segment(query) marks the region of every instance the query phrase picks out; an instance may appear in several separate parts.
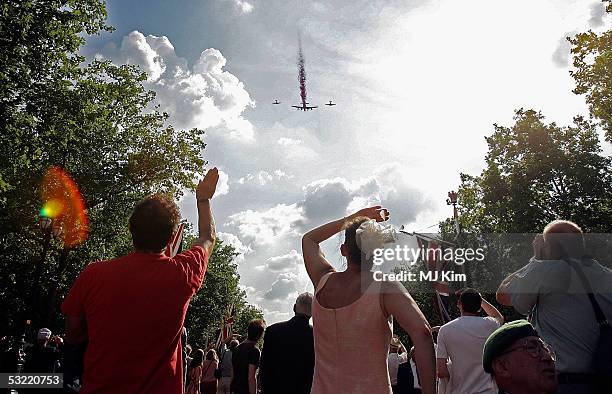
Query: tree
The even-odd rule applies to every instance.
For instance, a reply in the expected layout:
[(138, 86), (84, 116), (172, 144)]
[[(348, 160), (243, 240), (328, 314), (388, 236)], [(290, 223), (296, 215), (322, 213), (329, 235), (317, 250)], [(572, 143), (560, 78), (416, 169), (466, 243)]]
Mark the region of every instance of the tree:
[(233, 331), (238, 334), (242, 336), (247, 336), (247, 329), (250, 321), (256, 319), (263, 319), (263, 315), (262, 311), (258, 308), (252, 305), (246, 303), (242, 303), (238, 308), (237, 312), (234, 326)]
[[(205, 161), (200, 156), (205, 146), (201, 129), (177, 130), (167, 123), (168, 115), (151, 106), (155, 93), (144, 90), (142, 82), (147, 76), (135, 67), (95, 61), (87, 65), (79, 65), (81, 58), (76, 56), (82, 33), (92, 33), (104, 27), (105, 8), (98, 1), (7, 2), (2, 5), (0, 40), (9, 43), (0, 50), (2, 88), (0, 100), (2, 143), (0, 147), (0, 278), (3, 284), (0, 293), (0, 331), (21, 327), (21, 310), (37, 325), (45, 316), (30, 304), (32, 275), (36, 264), (44, 264), (39, 293), (47, 297), (65, 293), (86, 262), (115, 257), (132, 249), (126, 223), (133, 204), (147, 194), (158, 192), (180, 196), (184, 190), (194, 189), (193, 180), (203, 175)], [(64, 250), (61, 242), (54, 242), (45, 261), (40, 257), (42, 239), (36, 217), (42, 203), (39, 196), (41, 179), (50, 166), (59, 166), (68, 172), (79, 186), (85, 201), (90, 221), (90, 233), (87, 242), (74, 249)], [(55, 329), (62, 325), (59, 315), (51, 313), (49, 324)], [(46, 300), (38, 305), (51, 305), (56, 312), (59, 299)], [(18, 33), (28, 38), (11, 42)], [(11, 23), (26, 29), (19, 33)], [(18, 17), (18, 22), (9, 21), (9, 17)]]
[(603, 233), (612, 231), (612, 195), (608, 186), (612, 178), (612, 163), (609, 157), (603, 156), (595, 127), (580, 117), (576, 117), (572, 126), (560, 127), (554, 123), (544, 124), (544, 118), (538, 111), (521, 109), (516, 111), (514, 126), (508, 127), (496, 125), (493, 135), (486, 137), (489, 148), (486, 158), (486, 169), (477, 177), (461, 174), (460, 203), (460, 223), (462, 228), (472, 232), (487, 233), (501, 232), (506, 233), (534, 233), (541, 232), (545, 224), (556, 218), (562, 218), (577, 221), (586, 231)]
[[(185, 326), (188, 330), (190, 342), (204, 347), (206, 339), (213, 342), (217, 339), (217, 332), (220, 328), (230, 307), (234, 306), (234, 322), (233, 329), (235, 333), (245, 334), (247, 325), (250, 320), (263, 317), (262, 311), (246, 302), (246, 294), (239, 286), (239, 276), (234, 258), (238, 255), (233, 246), (224, 244), (221, 240), (217, 240), (213, 252), (210, 257), (203, 286), (192, 299), (185, 320)], [(195, 236), (189, 232), (186, 238), (186, 244), (190, 242)]]
[[(42, 96), (59, 80), (71, 80), (80, 72), (79, 65), (84, 59), (78, 55), (78, 50), (85, 41), (84, 34), (95, 34), (101, 30), (113, 30), (105, 23), (106, 15), (104, 3), (99, 0), (5, 0), (0, 6), (0, 119), (0, 135), (4, 138), (25, 128), (35, 128), (37, 120), (33, 112), (32, 99)], [(6, 150), (2, 150), (0, 156), (0, 191), (17, 186), (5, 177), (11, 168), (10, 163), (15, 160), (28, 160), (28, 155), (10, 156)]]
[[(570, 72), (576, 83), (575, 94), (586, 94), (586, 100), (592, 117), (598, 120), (605, 131), (606, 139), (612, 143), (612, 86), (610, 82), (612, 78), (612, 29), (598, 35), (592, 31), (577, 34), (574, 38), (567, 38), (572, 45), (573, 64), (575, 69)], [(612, 13), (612, 1), (603, 1), (608, 4), (606, 9), (608, 13)]]
[[(479, 176), (461, 175), (461, 184), (458, 191), (459, 201), (459, 219), (462, 233), (458, 240), (462, 247), (485, 248), (486, 260), (481, 264), (466, 264), (465, 266), (473, 287), (493, 292), (504, 276), (525, 264), (532, 255), (531, 241), (534, 233), (541, 233), (545, 225), (556, 218), (568, 219), (577, 223), (588, 233), (609, 233), (612, 229), (612, 194), (609, 187), (612, 181), (612, 159), (603, 155), (594, 125), (577, 116), (572, 126), (560, 127), (554, 123), (546, 124), (542, 115), (535, 110), (516, 110), (513, 126), (508, 127), (495, 125), (493, 134), (486, 138), (489, 147), (484, 171)], [(589, 249), (596, 257), (607, 257), (611, 239), (591, 239), (595, 246)], [(446, 239), (454, 237), (453, 222), (449, 219), (441, 224), (441, 232)]]
[[(153, 105), (154, 93), (145, 90), (142, 84), (147, 76), (134, 66), (95, 61), (85, 65), (77, 52), (84, 42), (83, 35), (112, 29), (105, 24), (106, 13), (102, 2), (95, 0), (45, 1), (24, 1), (10, 0), (0, 4), (0, 134), (0, 264), (0, 332), (7, 332), (11, 328), (21, 334), (25, 318), (31, 319), (35, 327), (45, 324), (54, 331), (63, 329), (63, 318), (58, 312), (61, 295), (66, 293), (84, 266), (90, 261), (110, 259), (128, 253), (133, 247), (126, 225), (134, 203), (150, 193), (166, 193), (178, 198), (184, 191), (195, 189), (194, 181), (203, 175), (205, 162), (201, 155), (205, 147), (201, 129), (177, 130), (168, 124), (168, 116)], [(68, 172), (80, 188), (89, 216), (89, 236), (85, 243), (68, 250), (59, 239), (52, 241), (48, 256), (41, 256), (42, 238), (36, 217), (42, 203), (39, 196), (41, 180), (50, 166), (59, 166)], [(239, 289), (234, 248), (219, 241), (212, 255), (204, 286), (193, 300), (188, 325), (199, 336), (214, 331), (229, 302), (235, 303), (240, 316), (250, 316), (259, 311), (248, 306), (244, 292)], [(42, 278), (37, 289), (31, 287), (36, 266), (40, 269)], [(32, 295), (42, 295), (32, 305)]]

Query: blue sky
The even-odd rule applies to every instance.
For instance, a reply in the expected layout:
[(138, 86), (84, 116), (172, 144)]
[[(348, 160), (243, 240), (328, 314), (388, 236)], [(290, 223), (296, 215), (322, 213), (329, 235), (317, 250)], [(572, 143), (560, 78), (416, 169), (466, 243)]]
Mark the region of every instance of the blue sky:
[[(290, 317), (294, 298), (300, 291), (313, 290), (304, 271), (299, 241), (303, 231), (368, 204), (381, 203), (391, 208), (394, 226), (404, 225), (411, 230), (424, 229), (451, 214), (445, 204), (446, 192), (457, 187), (460, 172), (477, 174), (482, 168), (486, 151), (484, 136), (491, 134), (493, 123), (510, 124), (514, 110), (521, 107), (540, 109), (548, 120), (567, 125), (574, 115), (587, 113), (583, 98), (572, 94), (573, 82), (569, 74), (569, 47), (563, 38), (575, 32), (609, 27), (600, 2), (571, 0), (476, 0), (462, 3), (454, 0), (382, 1), (193, 0), (167, 1), (108, 1), (109, 22), (117, 31), (89, 38), (83, 54), (141, 66), (148, 73), (147, 88), (157, 91), (157, 103), (171, 115), (171, 122), (178, 127), (199, 127), (207, 130), (204, 157), (222, 170), (219, 194), (213, 203), (221, 237), (238, 248), (240, 278), (250, 301), (262, 308), (269, 323)], [(296, 63), (298, 31), (301, 35), (306, 61), (308, 98), (320, 108), (304, 114), (289, 107), (299, 100)], [(340, 240), (336, 237), (323, 246), (333, 264), (342, 266), (337, 250)], [(195, 221), (193, 197), (188, 195), (180, 203), (184, 218)], [(334, 108), (321, 105), (330, 99), (338, 103)], [(270, 105), (275, 98), (283, 104)]]

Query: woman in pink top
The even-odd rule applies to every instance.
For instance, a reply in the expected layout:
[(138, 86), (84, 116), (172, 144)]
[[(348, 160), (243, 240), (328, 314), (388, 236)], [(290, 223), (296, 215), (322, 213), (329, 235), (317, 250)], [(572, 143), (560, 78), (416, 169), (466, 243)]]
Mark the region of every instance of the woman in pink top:
[[(306, 269), (316, 291), (312, 307), (315, 349), (315, 369), (311, 394), (363, 393), (374, 394), (391, 394), (391, 389), (387, 364), (387, 356), (392, 334), (392, 315), (410, 336), (414, 343), (423, 394), (435, 394), (435, 359), (430, 326), (418, 307), (400, 282), (375, 282), (370, 272), (372, 261), (363, 254), (359, 247), (360, 241), (357, 230), (365, 223), (373, 219), (378, 222), (388, 220), (390, 212), (378, 206), (363, 209), (348, 217), (331, 222), (311, 230), (302, 237), (302, 248)], [(345, 231), (345, 240), (341, 247), (341, 254), (347, 258), (347, 270), (338, 273), (326, 259), (320, 248), (319, 244), (343, 230)]]

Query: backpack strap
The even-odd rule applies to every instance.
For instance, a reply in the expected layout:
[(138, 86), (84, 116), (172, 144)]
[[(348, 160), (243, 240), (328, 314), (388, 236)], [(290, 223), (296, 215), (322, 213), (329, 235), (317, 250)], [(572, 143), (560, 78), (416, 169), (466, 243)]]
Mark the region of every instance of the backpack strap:
[(580, 263), (575, 262), (568, 259), (563, 260), (571, 266), (579, 277), (585, 290), (586, 290), (600, 328), (610, 325), (594, 295), (592, 288), (581, 267)]

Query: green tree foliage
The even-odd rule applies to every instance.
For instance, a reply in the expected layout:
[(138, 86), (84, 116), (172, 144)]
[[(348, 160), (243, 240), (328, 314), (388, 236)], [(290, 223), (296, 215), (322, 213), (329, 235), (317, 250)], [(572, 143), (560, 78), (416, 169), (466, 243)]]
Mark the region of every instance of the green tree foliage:
[[(132, 248), (126, 223), (134, 203), (147, 194), (158, 192), (171, 194), (178, 198), (183, 190), (194, 189), (193, 180), (203, 176), (205, 161), (200, 157), (205, 146), (201, 129), (177, 130), (167, 123), (168, 116), (151, 105), (155, 94), (145, 90), (142, 83), (147, 76), (135, 67), (95, 61), (86, 65), (77, 53), (85, 35), (109, 28), (105, 23), (106, 14), (103, 3), (95, 0), (63, 1), (26, 1), (8, 0), (0, 5), (0, 130), (0, 258), (0, 332), (14, 328), (21, 331), (22, 319), (31, 319), (36, 327), (44, 322), (54, 331), (64, 326), (58, 311), (59, 302), (86, 263), (121, 256)], [(70, 250), (64, 249), (61, 241), (53, 240), (46, 256), (42, 256), (43, 238), (36, 218), (42, 203), (39, 192), (42, 177), (50, 166), (60, 166), (70, 174), (82, 191), (90, 221), (89, 237), (85, 243)], [(231, 247), (219, 244), (211, 261), (206, 284), (194, 302), (196, 310), (190, 322), (199, 330), (211, 330), (206, 325), (216, 323), (229, 300), (234, 300), (240, 308), (245, 308), (244, 294), (237, 290), (238, 281)], [(41, 283), (34, 283), (40, 299), (32, 306), (33, 274), (37, 265), (41, 267)]]
[(248, 325), (251, 320), (258, 319), (263, 319), (263, 315), (262, 311), (258, 308), (252, 305), (246, 303), (238, 304), (238, 307), (235, 322), (233, 329), (234, 333), (246, 337)]
[[(573, 64), (575, 69), (570, 72), (576, 83), (575, 94), (584, 94), (592, 117), (598, 120), (605, 131), (607, 140), (612, 142), (612, 86), (610, 82), (612, 78), (612, 29), (600, 34), (590, 31), (579, 34), (569, 40), (572, 45)], [(612, 2), (606, 0), (608, 13), (612, 13)]]
[[(0, 5), (0, 120), (0, 134), (3, 138), (24, 129), (37, 129), (39, 122), (35, 110), (35, 104), (60, 82), (70, 83), (80, 72), (79, 64), (83, 61), (83, 57), (77, 55), (78, 48), (84, 43), (84, 35), (96, 33), (101, 30), (112, 30), (105, 22), (106, 12), (103, 2), (96, 0), (71, 0), (67, 1), (49, 0), (5, 0)], [(12, 173), (10, 163), (16, 160), (26, 161), (30, 159), (27, 151), (23, 151), (17, 156), (10, 156), (11, 150), (1, 149), (0, 154), (0, 191), (16, 186), (15, 180), (7, 179)], [(17, 136), (17, 143), (27, 144), (26, 135)]]
[(562, 218), (575, 221), (589, 232), (610, 232), (612, 228), (612, 196), (609, 186), (612, 179), (612, 164), (610, 158), (603, 155), (596, 131), (593, 125), (579, 117), (575, 118), (573, 126), (561, 127), (554, 123), (546, 124), (542, 115), (535, 110), (516, 110), (515, 123), (510, 127), (495, 125), (494, 134), (486, 138), (489, 148), (486, 158), (486, 169), (478, 176), (461, 175), (461, 185), (459, 190), (461, 227), (469, 232), (486, 233), (538, 233), (551, 220)]
[[(533, 254), (531, 243), (534, 233), (541, 233), (545, 225), (555, 219), (568, 219), (577, 223), (588, 233), (610, 233), (612, 229), (612, 193), (609, 187), (612, 181), (612, 162), (610, 157), (603, 156), (595, 125), (577, 116), (571, 126), (562, 127), (552, 123), (546, 123), (544, 118), (538, 111), (521, 109), (515, 112), (514, 124), (509, 127), (495, 125), (493, 134), (486, 138), (489, 148), (486, 158), (486, 167), (479, 176), (461, 175), (461, 184), (458, 191), (461, 235), (455, 239), (454, 228), (451, 218), (441, 224), (441, 232), (446, 239), (459, 243), (461, 247), (484, 248), (486, 257), (483, 263), (465, 263), (470, 285), (484, 291), (494, 292), (503, 277), (526, 263)], [(610, 249), (609, 239), (599, 239), (590, 252), (605, 262), (605, 251)]]
[(246, 300), (246, 293), (239, 286), (239, 277), (234, 259), (237, 255), (233, 246), (224, 244), (222, 241), (218, 240), (210, 257), (204, 284), (197, 294), (191, 300), (186, 318), (185, 325), (188, 330), (190, 342), (201, 346), (205, 345), (207, 339), (213, 342), (217, 339), (217, 332), (221, 327), (230, 306), (234, 305), (235, 313), (234, 332), (242, 334), (246, 332), (246, 325), (250, 319), (263, 317), (262, 312), (258, 309), (248, 304)]

